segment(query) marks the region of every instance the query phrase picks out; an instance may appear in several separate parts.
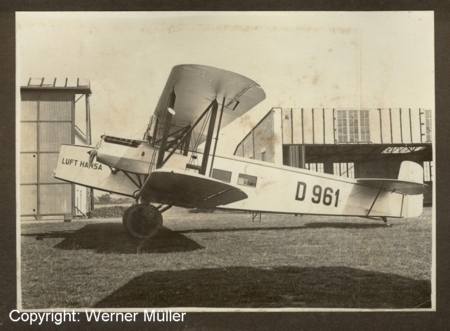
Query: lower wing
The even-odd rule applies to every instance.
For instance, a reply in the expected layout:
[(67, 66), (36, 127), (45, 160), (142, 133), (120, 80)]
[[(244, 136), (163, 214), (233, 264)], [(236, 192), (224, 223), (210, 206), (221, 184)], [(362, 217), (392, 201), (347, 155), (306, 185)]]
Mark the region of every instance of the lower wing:
[(152, 172), (147, 180), (138, 194), (144, 200), (152, 202), (184, 207), (208, 209), (245, 199), (248, 197), (243, 191), (236, 187), (218, 180), (199, 175), (159, 169)]

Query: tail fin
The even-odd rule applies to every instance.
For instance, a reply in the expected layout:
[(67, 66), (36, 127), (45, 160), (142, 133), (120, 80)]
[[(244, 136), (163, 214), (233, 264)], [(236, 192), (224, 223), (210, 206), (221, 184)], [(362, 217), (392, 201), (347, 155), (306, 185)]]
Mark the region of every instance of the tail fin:
[(403, 161), (400, 167), (398, 178), (398, 180), (407, 181), (423, 184), (423, 168), (417, 163), (409, 161)]
[[(408, 161), (403, 161), (400, 167), (398, 178), (398, 180), (407, 181), (423, 184), (423, 170), (422, 166), (414, 162)], [(407, 218), (412, 217), (417, 217), (421, 215), (423, 211), (423, 193), (418, 195), (405, 195), (404, 198), (403, 208), (402, 215)]]

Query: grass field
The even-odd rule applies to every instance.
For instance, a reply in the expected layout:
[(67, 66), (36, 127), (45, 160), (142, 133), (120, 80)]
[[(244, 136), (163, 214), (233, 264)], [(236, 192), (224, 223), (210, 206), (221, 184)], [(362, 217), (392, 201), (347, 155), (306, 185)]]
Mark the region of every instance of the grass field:
[(262, 222), (252, 222), (251, 214), (231, 214), (221, 213), (191, 214), (174, 209), (165, 214), (165, 228), (157, 238), (147, 241), (138, 241), (127, 236), (119, 219), (107, 220), (21, 224), (21, 275), (23, 308), (32, 309), (47, 308), (124, 307), (195, 307), (284, 308), (431, 308), (432, 229), (431, 208), (425, 208), (422, 217), (406, 220), (390, 220), (392, 227), (388, 228), (380, 221), (343, 217), (334, 217), (275, 215), (262, 215)]

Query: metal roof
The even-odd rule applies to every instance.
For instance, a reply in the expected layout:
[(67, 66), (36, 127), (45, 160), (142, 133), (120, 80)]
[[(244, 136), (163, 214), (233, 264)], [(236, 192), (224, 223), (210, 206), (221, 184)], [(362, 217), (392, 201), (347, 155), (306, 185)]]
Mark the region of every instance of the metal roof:
[(21, 86), (21, 91), (30, 90), (36, 90), (67, 91), (71, 91), (75, 93), (86, 94), (93, 94), (90, 88), (90, 84), (89, 80), (82, 80), (80, 85), (80, 78), (77, 78), (76, 81), (70, 80), (67, 78), (58, 81), (55, 77), (52, 81), (45, 78), (29, 78), (27, 86)]

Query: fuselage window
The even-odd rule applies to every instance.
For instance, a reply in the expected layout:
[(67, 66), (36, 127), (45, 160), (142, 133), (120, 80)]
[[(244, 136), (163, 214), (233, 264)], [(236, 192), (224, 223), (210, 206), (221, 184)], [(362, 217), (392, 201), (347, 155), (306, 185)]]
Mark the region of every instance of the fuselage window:
[(230, 183), (232, 174), (232, 172), (222, 170), (218, 169), (213, 169), (212, 175), (212, 179), (213, 178), (220, 180), (224, 182)]
[(243, 174), (239, 174), (238, 180), (238, 184), (252, 187), (256, 187), (257, 179), (257, 177)]

